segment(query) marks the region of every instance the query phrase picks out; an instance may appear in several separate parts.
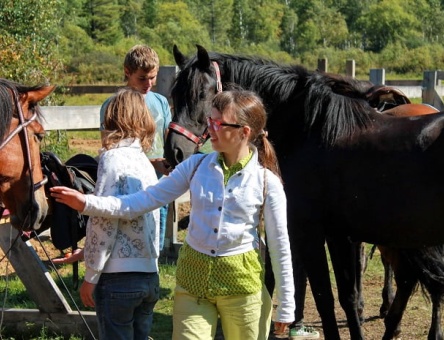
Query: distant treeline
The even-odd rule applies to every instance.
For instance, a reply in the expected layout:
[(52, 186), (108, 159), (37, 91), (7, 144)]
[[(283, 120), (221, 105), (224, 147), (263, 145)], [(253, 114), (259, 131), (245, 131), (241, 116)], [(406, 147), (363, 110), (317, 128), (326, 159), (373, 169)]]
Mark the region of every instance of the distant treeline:
[(29, 82), (46, 81), (70, 84), (114, 84), (122, 82), (122, 64), (124, 55), (131, 46), (138, 43), (150, 44), (158, 53), (162, 65), (175, 65), (171, 49), (175, 43), (187, 55), (195, 54), (195, 44), (199, 44), (210, 50), (235, 54), (257, 55), (283, 63), (296, 63), (314, 69), (319, 58), (329, 58), (329, 72), (344, 73), (344, 60), (351, 59), (356, 60), (356, 77), (364, 77), (370, 68), (385, 68), (388, 78), (407, 79), (419, 79), (425, 70), (444, 69), (444, 1), (427, 0), (201, 0), (166, 1), (158, 0), (0, 0), (0, 77)]

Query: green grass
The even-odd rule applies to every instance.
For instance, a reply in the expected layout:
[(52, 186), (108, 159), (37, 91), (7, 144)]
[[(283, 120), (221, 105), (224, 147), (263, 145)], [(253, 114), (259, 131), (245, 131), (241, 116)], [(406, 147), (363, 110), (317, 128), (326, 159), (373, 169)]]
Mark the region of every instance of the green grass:
[(112, 93), (106, 93), (102, 94), (94, 94), (72, 95), (58, 95), (60, 99), (64, 106), (72, 106), (95, 105), (102, 105), (104, 101), (112, 95)]
[[(160, 298), (155, 307), (153, 327), (151, 336), (155, 339), (168, 339), (171, 337), (173, 300), (175, 281), (176, 265), (170, 263), (168, 264), (160, 264)], [(8, 308), (33, 309), (38, 308), (35, 303), (31, 300), (25, 288), (20, 280), (15, 274), (11, 274), (0, 279), (0, 295), (4, 302), (3, 307)], [(81, 302), (78, 289), (74, 291), (72, 277), (72, 266), (70, 264), (59, 266), (58, 270), (64, 283), (59, 279), (54, 270), (50, 270), (51, 275), (73, 311), (77, 311), (76, 304), (81, 311), (92, 311), (95, 309), (89, 308), (85, 308)], [(64, 339), (63, 337), (51, 334), (44, 328), (37, 334), (32, 334), (27, 335), (27, 339), (32, 340), (57, 340)], [(3, 329), (0, 335), (1, 340), (14, 340), (23, 338), (19, 335), (10, 333)], [(80, 284), (84, 275), (84, 265), (79, 265), (79, 270)], [(73, 340), (80, 340), (81, 337), (73, 335), (68, 339)]]
[(100, 139), (100, 133), (98, 129), (92, 129), (88, 130), (60, 130), (48, 131), (42, 143), (41, 148), (42, 151), (49, 151), (55, 153), (62, 161), (66, 161), (73, 156), (80, 153), (84, 153), (89, 155), (93, 157), (97, 157), (97, 150), (92, 151), (74, 148), (69, 145), (69, 141), (73, 139), (98, 140)]
[(172, 322), (173, 301), (175, 282), (176, 265), (172, 264), (161, 264), (159, 269), (160, 279), (160, 298), (155, 307), (155, 310), (151, 335), (155, 339), (167, 339), (171, 338)]

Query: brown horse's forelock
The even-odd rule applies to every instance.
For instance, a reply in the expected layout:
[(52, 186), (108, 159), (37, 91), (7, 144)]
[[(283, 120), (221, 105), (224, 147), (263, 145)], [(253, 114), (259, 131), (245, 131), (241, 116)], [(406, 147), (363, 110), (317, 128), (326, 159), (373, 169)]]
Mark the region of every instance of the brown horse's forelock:
[(10, 124), (15, 108), (14, 100), (12, 96), (15, 92), (15, 89), (10, 82), (2, 80), (0, 82), (0, 143), (4, 139), (6, 134), (9, 130)]

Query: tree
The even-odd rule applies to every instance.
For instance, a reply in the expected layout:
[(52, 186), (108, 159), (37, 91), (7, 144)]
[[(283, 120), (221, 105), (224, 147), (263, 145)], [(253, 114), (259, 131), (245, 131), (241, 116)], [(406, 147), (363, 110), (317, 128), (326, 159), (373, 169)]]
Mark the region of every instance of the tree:
[(86, 30), (93, 40), (104, 44), (111, 45), (115, 43), (124, 36), (120, 24), (120, 13), (121, 7), (116, 0), (89, 0), (85, 3), (84, 12), (88, 26), (87, 26)]
[(144, 17), (141, 15), (142, 5), (140, 1), (128, 0), (119, 0), (119, 5), (121, 9), (120, 21), (120, 25), (122, 30), (125, 37), (136, 36), (138, 35), (138, 25), (139, 17)]
[(154, 23), (156, 20), (157, 15), (158, 11), (158, 1), (156, 0), (144, 0), (142, 6), (142, 14), (144, 21), (145, 25), (149, 27), (150, 28), (154, 28)]
[[(410, 41), (415, 40), (420, 36), (421, 26), (419, 21), (416, 16), (408, 12), (409, 5), (403, 0), (383, 0), (378, 3), (371, 5), (358, 20), (357, 23), (363, 35), (364, 47), (367, 50), (379, 52), (390, 43), (399, 43), (406, 45)], [(412, 3), (412, 8), (415, 8), (416, 4)]]
[(42, 83), (58, 77), (58, 73), (62, 67), (57, 51), (61, 13), (60, 0), (42, 0), (14, 1), (0, 0), (0, 73), (2, 77), (25, 83)]
[(161, 43), (163, 48), (171, 52), (174, 44), (178, 45), (184, 53), (195, 53), (195, 44), (200, 44), (205, 46), (210, 45), (210, 40), (208, 32), (205, 29), (191, 14), (186, 4), (180, 0), (174, 3), (164, 3), (159, 5), (157, 18), (154, 24), (154, 32), (160, 37), (162, 37)]
[(281, 30), (282, 32), (280, 40), (280, 47), (285, 51), (294, 56), (296, 55), (296, 42), (298, 18), (295, 12), (291, 9), (287, 8), (284, 13), (281, 24)]
[(209, 33), (212, 49), (216, 46), (220, 48), (229, 47), (231, 43), (228, 33), (231, 28), (233, 11), (233, 0), (185, 0), (186, 3), (192, 16), (196, 18), (205, 28)]
[(330, 8), (325, 8), (315, 17), (315, 21), (317, 26), (319, 30), (320, 35), (321, 43), (323, 47), (339, 46), (346, 41), (348, 35), (348, 31), (347, 24), (343, 16), (337, 9), (328, 7)]
[(250, 5), (252, 9), (247, 17), (247, 39), (252, 43), (256, 44), (273, 41), (278, 41), (281, 34), (281, 24), (284, 13), (285, 7), (276, 0), (269, 0), (267, 1), (253, 1)]
[(229, 30), (229, 34), (232, 47), (235, 49), (239, 48), (244, 43), (247, 36), (247, 31), (248, 31), (246, 22), (246, 18), (250, 15), (250, 8), (248, 4), (248, 0), (233, 0), (233, 14), (232, 18), (231, 29)]
[(425, 5), (422, 10), (416, 12), (421, 23), (422, 30), (426, 41), (432, 43), (442, 43), (444, 40), (444, 12), (441, 5), (439, 0), (428, 0)]

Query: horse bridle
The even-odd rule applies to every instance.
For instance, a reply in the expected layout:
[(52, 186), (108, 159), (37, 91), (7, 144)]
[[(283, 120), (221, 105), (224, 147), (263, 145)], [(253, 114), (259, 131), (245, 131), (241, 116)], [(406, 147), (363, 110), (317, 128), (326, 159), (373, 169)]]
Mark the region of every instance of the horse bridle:
[[(194, 153), (197, 153), (209, 137), (208, 128), (206, 127), (201, 135), (197, 136), (193, 133), (176, 123), (170, 121), (169, 128), (182, 135), (188, 139), (196, 144), (196, 147)], [(216, 89), (217, 93), (222, 92), (222, 85), (220, 71), (219, 67), (217, 62), (213, 61), (212, 63), (215, 70), (216, 76)]]
[[(30, 195), (31, 201), (35, 201), (35, 192), (47, 183), (48, 179), (46, 175), (43, 175), (43, 179), (36, 183), (34, 183), (33, 174), (33, 170), (31, 158), (31, 153), (29, 147), (29, 140), (28, 133), (26, 127), (32, 123), (37, 117), (37, 113), (35, 111), (28, 121), (24, 119), (23, 111), (18, 99), (19, 96), (15, 90), (11, 89), (14, 99), (15, 104), (17, 109), (19, 124), (0, 144), (0, 150), (8, 144), (15, 136), (21, 132), (23, 132), (26, 148), (26, 159), (28, 167), (30, 173), (31, 189)], [(6, 207), (2, 205), (0, 208), (0, 216), (2, 216), (4, 211)], [(25, 219), (21, 227), (22, 231), (26, 220), (27, 219)]]

